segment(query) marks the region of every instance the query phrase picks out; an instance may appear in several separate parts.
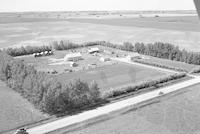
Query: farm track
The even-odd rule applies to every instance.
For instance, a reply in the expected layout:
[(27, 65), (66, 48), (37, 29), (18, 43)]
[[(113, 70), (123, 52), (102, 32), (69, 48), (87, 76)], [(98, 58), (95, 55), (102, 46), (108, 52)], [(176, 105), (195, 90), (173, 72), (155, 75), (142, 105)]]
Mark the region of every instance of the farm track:
[[(91, 110), (75, 115), (63, 118), (49, 123), (34, 127), (27, 130), (30, 134), (40, 134), (52, 132), (62, 128), (86, 121), (94, 118), (108, 114), (112, 112), (117, 111), (130, 106), (135, 105), (142, 102), (148, 101), (161, 96), (177, 91), (186, 87), (187, 87), (200, 83), (200, 77), (193, 75), (189, 74), (187, 75), (194, 78), (186, 81), (185, 81), (169, 86), (165, 87), (143, 94), (130, 98), (117, 102), (113, 103)], [(170, 70), (141, 64), (132, 62), (124, 59), (112, 59), (119, 61), (131, 64), (136, 64), (138, 65), (156, 69), (160, 71), (166, 71), (176, 73), (178, 72)], [(164, 93), (161, 95), (160, 92)]]

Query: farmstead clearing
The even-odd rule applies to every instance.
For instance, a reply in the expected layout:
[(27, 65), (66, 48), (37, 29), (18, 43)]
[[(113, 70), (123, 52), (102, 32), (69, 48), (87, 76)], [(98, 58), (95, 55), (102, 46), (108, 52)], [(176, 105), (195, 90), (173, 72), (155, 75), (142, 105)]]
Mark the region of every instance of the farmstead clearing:
[[(104, 40), (116, 44), (123, 46), (123, 42), (130, 42), (127, 44), (138, 42), (151, 43), (160, 41), (163, 42), (168, 42), (179, 46), (179, 48), (189, 51), (200, 51), (200, 34), (199, 23), (196, 16), (168, 17), (125, 17), (118, 14), (117, 18), (98, 17), (94, 16), (91, 18), (62, 17), (58, 18), (52, 17), (31, 18), (20, 16), (18, 19), (10, 17), (0, 21), (1, 36), (0, 43), (0, 48), (26, 46), (33, 46), (50, 45), (53, 41), (70, 40), (76, 43), (91, 42), (100, 40)], [(124, 94), (142, 89), (147, 89), (147, 93), (151, 89), (155, 90), (161, 86), (167, 86), (191, 79), (189, 72), (195, 68), (199, 68), (199, 65), (190, 64), (139, 54), (135, 52), (126, 51), (108, 47), (98, 45), (66, 50), (58, 50), (52, 49), (53, 54), (45, 56), (34, 57), (33, 55), (17, 56), (13, 59), (21, 61), (27, 65), (31, 65), (39, 72), (44, 72), (53, 77), (58, 81), (65, 84), (72, 82), (77, 79), (88, 83), (94, 81), (97, 83), (100, 93), (123, 89), (129, 87), (133, 87), (117, 93), (113, 95), (114, 100), (115, 95)], [(143, 133), (147, 132), (158, 133), (163, 129), (167, 132), (178, 132), (180, 124), (177, 123), (178, 117), (173, 119), (169, 113), (175, 113), (183, 110), (192, 107), (195, 102), (197, 97), (186, 97), (186, 99), (191, 99), (190, 104), (181, 99), (183, 96), (194, 95), (198, 86), (193, 86), (194, 90), (186, 92), (179, 92), (173, 96), (167, 96), (159, 98), (158, 104), (147, 105), (126, 113), (120, 114), (115, 118), (108, 120), (106, 119), (105, 124), (114, 124), (116, 121), (116, 125), (111, 126), (98, 123), (85, 129), (79, 129), (69, 133), (86, 133), (84, 132), (94, 133), (97, 128), (102, 129), (99, 133), (130, 133), (134, 128), (136, 133)], [(2, 96), (0, 96), (0, 105), (5, 109), (0, 111), (3, 118), (0, 118), (0, 133), (5, 132), (43, 120), (48, 119), (56, 119), (56, 117), (41, 112), (29, 102), (23, 98), (17, 93), (13, 91), (5, 85), (1, 87)], [(173, 67), (185, 70), (186, 74), (174, 80), (166, 77), (173, 75), (180, 75), (182, 72), (172, 70), (166, 71), (157, 68), (146, 67), (142, 64), (131, 64), (115, 60), (115, 58), (127, 58), (131, 63), (133, 54), (137, 60)], [(184, 126), (187, 122), (183, 121), (183, 126), (188, 132), (195, 131), (197, 126), (191, 124), (191, 128)], [(88, 53), (91, 48), (98, 48), (100, 52)], [(128, 118), (133, 119), (133, 127), (128, 125)], [(196, 123), (198, 119), (196, 121), (191, 115), (191, 118), (186, 114), (187, 121), (190, 119)], [(140, 128), (142, 123), (147, 125), (142, 131)], [(158, 122), (162, 122), (161, 126), (157, 128), (155, 127)], [(104, 132), (105, 126), (109, 126), (108, 132)], [(5, 96), (9, 96), (13, 99), (8, 100)], [(12, 111), (17, 111), (14, 118)], [(165, 114), (166, 121), (161, 116)], [(20, 104), (15, 105), (14, 102), (19, 102)], [(190, 87), (182, 90), (190, 90)], [(178, 98), (184, 102), (177, 101)], [(119, 128), (118, 132), (113, 130)], [(157, 82), (149, 83), (154, 80)], [(174, 110), (173, 105), (177, 106)], [(133, 95), (137, 96), (137, 92)], [(124, 121), (124, 125), (121, 121), (120, 120)], [(75, 58), (75, 60), (68, 60)], [(156, 84), (160, 82), (162, 84)], [(156, 108), (158, 106), (160, 110)], [(175, 73), (170, 73), (174, 71)], [(181, 118), (181, 120), (186, 120)], [(169, 125), (174, 123), (174, 125)]]

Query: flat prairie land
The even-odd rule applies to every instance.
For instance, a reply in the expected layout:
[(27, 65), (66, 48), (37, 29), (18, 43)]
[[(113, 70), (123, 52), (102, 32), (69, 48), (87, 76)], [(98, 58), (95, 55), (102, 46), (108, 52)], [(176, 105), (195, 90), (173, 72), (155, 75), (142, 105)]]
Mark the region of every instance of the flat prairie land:
[(135, 65), (132, 65), (124, 63), (118, 63), (118, 64), (107, 66), (89, 70), (77, 72), (75, 72), (63, 74), (58, 75), (58, 79), (59, 81), (68, 82), (72, 81), (74, 79), (80, 79), (84, 81), (89, 82), (96, 81), (102, 91), (108, 90), (112, 88), (117, 88), (129, 85), (132, 85), (137, 84), (141, 82), (148, 81), (155, 79), (157, 79), (165, 76), (170, 74), (164, 72), (160, 72), (156, 70), (143, 67)]
[[(128, 108), (116, 114), (111, 114), (101, 119), (96, 122), (95, 121), (87, 125), (81, 124), (79, 128), (63, 131), (62, 130), (62, 134), (86, 134), (84, 133), (91, 134), (149, 134), (196, 134), (200, 132), (200, 118), (199, 114), (200, 110), (200, 90), (199, 92), (200, 85), (194, 85), (196, 86), (189, 87), (177, 92), (170, 95), (164, 96), (166, 97), (159, 98), (150, 102), (151, 104), (143, 104), (139, 107), (135, 106)], [(60, 134), (59, 131), (55, 134)]]
[(168, 30), (187, 31), (193, 31), (200, 32), (200, 22), (198, 16), (174, 16), (170, 17), (146, 17), (128, 18), (119, 18), (103, 19), (105, 18), (99, 19), (85, 19), (83, 18), (69, 19), (70, 22), (79, 22), (86, 23), (103, 24), (115, 26), (123, 26), (134, 27), (151, 28), (164, 29)]
[[(27, 18), (15, 19), (9, 18), (12, 22), (4, 22), (0, 23), (0, 37), (1, 35), (0, 44), (0, 48), (11, 46), (28, 45), (40, 45), (49, 44), (50, 41), (55, 40), (70, 40), (74, 42), (84, 42), (102, 40), (108, 41), (121, 44), (126, 41), (133, 42), (133, 43), (138, 42), (150, 43), (159, 41), (172, 43), (179, 46), (180, 48), (184, 48), (189, 51), (200, 51), (200, 23), (197, 16), (183, 16), (181, 17), (160, 17), (130, 18), (116, 18), (106, 19), (102, 18), (98, 19), (66, 19), (44, 18)], [(7, 21), (5, 17), (4, 21)]]
[(15, 128), (21, 127), (25, 125), (35, 123), (37, 122), (45, 119), (49, 117), (48, 116), (35, 109), (33, 105), (29, 103), (26, 99), (22, 98), (19, 94), (14, 91), (6, 86), (7, 85), (0, 81), (0, 133), (2, 133), (12, 129), (17, 129)]

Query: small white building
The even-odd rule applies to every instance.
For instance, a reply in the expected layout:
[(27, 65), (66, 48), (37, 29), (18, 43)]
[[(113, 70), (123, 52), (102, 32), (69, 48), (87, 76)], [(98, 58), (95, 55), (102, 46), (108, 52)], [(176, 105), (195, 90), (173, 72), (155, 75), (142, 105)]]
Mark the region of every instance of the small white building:
[(137, 53), (132, 53), (134, 54), (130, 54), (126, 57), (128, 60), (141, 59), (141, 55)]
[(94, 53), (99, 53), (100, 52), (99, 48), (91, 48), (87, 51), (91, 54)]
[(81, 53), (70, 53), (72, 54), (68, 54), (64, 57), (64, 61), (77, 61), (82, 59), (82, 57)]
[(101, 56), (100, 61), (105, 62), (112, 60), (111, 59), (107, 57), (102, 57)]

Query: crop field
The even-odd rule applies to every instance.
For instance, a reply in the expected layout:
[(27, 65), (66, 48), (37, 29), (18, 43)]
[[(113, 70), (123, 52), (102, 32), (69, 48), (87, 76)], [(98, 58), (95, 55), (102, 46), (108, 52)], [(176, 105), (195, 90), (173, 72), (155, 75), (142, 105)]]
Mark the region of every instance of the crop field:
[[(81, 124), (81, 128), (67, 131), (66, 133), (71, 134), (86, 134), (84, 133), (91, 134), (129, 134), (169, 134), (196, 134), (200, 132), (200, 118), (199, 114), (200, 110), (199, 106), (200, 104), (200, 90), (199, 92), (200, 85), (196, 85), (191, 87), (186, 88), (176, 93), (160, 98), (150, 105), (146, 105), (139, 108), (134, 108), (136, 107), (129, 108), (125, 111), (120, 112), (114, 116), (110, 115), (101, 121), (94, 122), (88, 125)], [(64, 134), (64, 132), (61, 133)]]
[(123, 63), (119, 63), (117, 64), (98, 68), (85, 71), (68, 73), (59, 75), (58, 78), (61, 81), (67, 81), (69, 82), (73, 80), (74, 79), (79, 79), (79, 78), (84, 81), (90, 82), (94, 80), (98, 83), (99, 87), (103, 90), (108, 90), (111, 88), (117, 88), (122, 86), (138, 84), (139, 83), (145, 81), (156, 79), (169, 75), (164, 72), (160, 72), (156, 70), (134, 65), (131, 65)]
[(20, 127), (24, 125), (25, 125), (37, 122), (45, 119), (49, 117), (46, 115), (45, 115), (34, 108), (28, 101), (24, 99), (17, 93), (11, 89), (6, 86), (3, 82), (0, 82), (0, 133), (4, 132), (8, 130)]
[[(41, 18), (35, 19), (29, 18), (28, 20), (25, 18), (21, 18), (19, 22), (15, 23), (5, 22), (0, 22), (0, 37), (1, 35), (0, 44), (0, 48), (11, 46), (28, 45), (40, 45), (47, 44), (53, 40), (70, 40), (74, 42), (83, 42), (101, 40), (109, 41), (115, 43), (123, 43), (124, 41), (137, 42), (141, 42), (150, 43), (158, 41), (167, 42), (172, 43), (188, 50), (195, 51), (200, 51), (200, 44), (199, 46), (200, 39), (200, 25), (196, 16), (188, 17), (184, 16), (182, 17), (160, 17), (136, 18), (102, 19), (65, 19)], [(13, 18), (5, 18), (2, 20), (11, 19)], [(12, 20), (15, 21), (15, 19)]]

